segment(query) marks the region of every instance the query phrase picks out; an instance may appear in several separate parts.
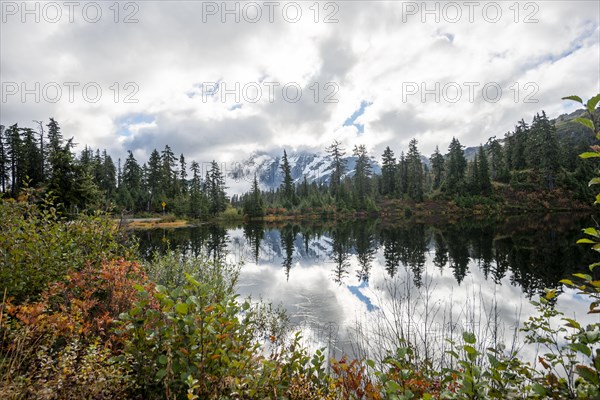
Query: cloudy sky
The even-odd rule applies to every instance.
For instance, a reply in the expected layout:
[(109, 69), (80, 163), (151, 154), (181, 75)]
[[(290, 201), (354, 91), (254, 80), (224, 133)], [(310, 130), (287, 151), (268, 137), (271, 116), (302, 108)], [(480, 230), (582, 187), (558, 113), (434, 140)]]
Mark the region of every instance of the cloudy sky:
[(362, 143), (378, 158), (386, 145), (399, 153), (413, 137), (418, 139), (421, 152), (428, 156), (438, 143), (443, 151), (454, 135), (466, 146), (478, 145), (494, 135), (502, 136), (521, 118), (528, 120), (543, 108), (551, 118), (575, 109), (559, 98), (575, 93), (587, 99), (600, 91), (600, 10), (598, 1), (403, 2), (399, 1), (263, 2), (139, 1), (126, 2), (23, 2), (1, 1), (0, 78), (2, 85), (0, 124), (34, 126), (33, 120), (58, 119), (66, 137), (74, 137), (80, 148), (85, 144), (107, 150), (115, 157), (122, 157), (130, 149), (143, 162), (151, 150), (169, 144), (177, 154), (184, 152), (188, 160), (232, 162), (244, 161), (252, 151), (321, 150), (337, 138), (349, 148)]

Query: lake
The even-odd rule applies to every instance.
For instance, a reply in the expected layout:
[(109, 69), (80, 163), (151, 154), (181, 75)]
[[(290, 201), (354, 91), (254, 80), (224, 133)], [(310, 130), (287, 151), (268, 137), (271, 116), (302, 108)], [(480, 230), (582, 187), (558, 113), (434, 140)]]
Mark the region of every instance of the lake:
[[(510, 217), (502, 220), (473, 219), (450, 222), (422, 223), (415, 221), (396, 223), (372, 219), (349, 222), (318, 221), (225, 226), (206, 224), (195, 227), (172, 230), (157, 229), (134, 232), (140, 241), (140, 249), (144, 257), (164, 251), (168, 246), (181, 248), (186, 254), (200, 254), (234, 263), (242, 263), (238, 291), (241, 297), (260, 298), (286, 310), (294, 329), (302, 329), (305, 343), (313, 347), (325, 347), (331, 356), (349, 355), (358, 357), (367, 356), (379, 359), (409, 338), (420, 354), (443, 363), (448, 344), (443, 338), (457, 339), (464, 330), (476, 332), (481, 346), (503, 344), (535, 358), (536, 347), (523, 346), (523, 334), (517, 331), (536, 309), (529, 302), (547, 288), (561, 288), (560, 280), (578, 272), (589, 272), (587, 265), (597, 260), (588, 247), (574, 243), (582, 237), (581, 228), (591, 225), (591, 216), (563, 214)], [(578, 309), (578, 317), (590, 322), (593, 317), (586, 315), (587, 301), (568, 288), (558, 297), (558, 307), (572, 317)]]

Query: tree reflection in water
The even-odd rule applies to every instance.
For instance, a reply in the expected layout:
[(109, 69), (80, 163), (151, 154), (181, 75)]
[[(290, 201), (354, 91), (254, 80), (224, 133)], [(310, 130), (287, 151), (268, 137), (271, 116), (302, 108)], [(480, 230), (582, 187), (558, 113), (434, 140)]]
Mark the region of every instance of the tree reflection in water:
[[(543, 292), (544, 288), (559, 288), (559, 280), (583, 269), (592, 261), (589, 252), (574, 243), (580, 235), (581, 219), (568, 215), (550, 215), (545, 217), (513, 218), (501, 223), (483, 220), (465, 220), (454, 223), (411, 223), (391, 224), (376, 220), (364, 220), (353, 222), (329, 223), (314, 222), (309, 224), (293, 223), (278, 225), (255, 223), (238, 226), (223, 226), (207, 224), (186, 229), (140, 231), (135, 233), (139, 239), (141, 253), (148, 258), (155, 252), (164, 251), (168, 245), (196, 255), (202, 253), (214, 260), (225, 260), (229, 253), (237, 261), (243, 260), (257, 263), (262, 259), (275, 261), (279, 259), (287, 279), (293, 279), (294, 260), (310, 260), (323, 264), (332, 264), (330, 278), (337, 284), (344, 284), (350, 276), (351, 258), (356, 258), (356, 279), (368, 283), (374, 259), (380, 255), (383, 259), (387, 274), (393, 278), (401, 268), (411, 272), (416, 287), (423, 285), (423, 275), (429, 255), (432, 264), (441, 271), (449, 270), (459, 285), (468, 276), (471, 263), (475, 263), (486, 278), (498, 284), (508, 275), (511, 285), (520, 286), (528, 297)], [(230, 232), (242, 229), (243, 240), (240, 246), (242, 253), (233, 254), (230, 244)]]

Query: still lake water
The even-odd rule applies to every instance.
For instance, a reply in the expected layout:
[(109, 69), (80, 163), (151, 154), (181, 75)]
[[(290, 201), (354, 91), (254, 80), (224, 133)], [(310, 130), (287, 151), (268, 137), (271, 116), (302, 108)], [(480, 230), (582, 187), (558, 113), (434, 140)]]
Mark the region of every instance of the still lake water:
[[(306, 344), (313, 347), (325, 347), (331, 356), (343, 355), (381, 357), (398, 346), (403, 338), (409, 338), (425, 356), (443, 360), (447, 337), (458, 338), (463, 330), (475, 331), (482, 346), (503, 342), (509, 348), (516, 346), (533, 358), (536, 350), (530, 346), (522, 347), (523, 334), (517, 331), (535, 310), (529, 301), (548, 288), (560, 288), (559, 280), (578, 272), (588, 272), (587, 265), (597, 260), (590, 249), (574, 243), (582, 237), (581, 228), (591, 225), (591, 217), (563, 214), (510, 217), (502, 221), (482, 220), (463, 220), (452, 223), (425, 224), (416, 222), (392, 224), (379, 220), (368, 220), (340, 223), (319, 221), (306, 223), (250, 224), (235, 226), (204, 225), (174, 230), (161, 229), (136, 232), (142, 254), (147, 257), (166, 249), (166, 241), (190, 254), (201, 254), (235, 263), (242, 263), (238, 291), (242, 297), (261, 298), (285, 309), (295, 328), (302, 329)], [(585, 312), (588, 302), (573, 291), (567, 290), (558, 298), (558, 307), (569, 316), (576, 315), (586, 321), (593, 321)]]

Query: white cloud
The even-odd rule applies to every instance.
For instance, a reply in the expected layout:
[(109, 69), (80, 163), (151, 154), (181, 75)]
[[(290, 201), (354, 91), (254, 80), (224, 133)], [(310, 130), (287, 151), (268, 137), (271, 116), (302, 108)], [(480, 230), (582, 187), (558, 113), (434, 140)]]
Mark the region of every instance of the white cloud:
[[(103, 148), (122, 158), (129, 148), (141, 155), (170, 143), (174, 151), (201, 162), (215, 158), (225, 162), (244, 159), (253, 150), (278, 150), (283, 147), (321, 150), (336, 137), (349, 147), (362, 142), (378, 157), (387, 145), (399, 153), (413, 136), (418, 138), (422, 152), (429, 155), (438, 143), (443, 150), (455, 135), (466, 145), (476, 145), (512, 129), (515, 122), (543, 109), (551, 116), (570, 110), (559, 98), (575, 93), (587, 98), (600, 90), (600, 53), (599, 6), (598, 2), (546, 1), (519, 3), (518, 17), (512, 2), (482, 2), (473, 14), (474, 22), (468, 22), (468, 7), (458, 1), (463, 16), (454, 24), (452, 10), (440, 14), (439, 24), (431, 14), (423, 15), (422, 2), (319, 2), (319, 23), (314, 23), (315, 9), (311, 3), (299, 3), (303, 13), (298, 23), (289, 23), (281, 16), (285, 1), (275, 10), (273, 23), (267, 22), (268, 10), (262, 5), (263, 16), (258, 23), (234, 22), (231, 14), (223, 24), (218, 14), (203, 21), (203, 7), (221, 2), (137, 2), (136, 24), (114, 23), (109, 3), (101, 3), (103, 14), (99, 23), (87, 23), (78, 9), (71, 24), (64, 14), (60, 23), (34, 22), (31, 14), (23, 24), (19, 15), (7, 15), (6, 3), (22, 7), (20, 2), (2, 2), (0, 81), (26, 83), (30, 89), (38, 81), (42, 89), (47, 82), (80, 82), (72, 103), (64, 91), (59, 102), (50, 103), (41, 98), (37, 104), (29, 94), (23, 103), (17, 94), (1, 100), (0, 124), (32, 126), (31, 120), (54, 117), (61, 123), (66, 136), (75, 136), (75, 142)], [(222, 102), (188, 95), (200, 83), (221, 81), (229, 89), (247, 84), (280, 83), (271, 102), (265, 89), (256, 104), (241, 98), (238, 106), (232, 93)], [(442, 96), (438, 104), (431, 93), (422, 101), (421, 85), (432, 90), (437, 82), (461, 87), (462, 95), (455, 104)], [(364, 126), (364, 133), (342, 125), (364, 100), (373, 103), (357, 121)], [(133, 125), (128, 136), (121, 136), (120, 120), (144, 113), (156, 122)], [(96, 103), (84, 102), (80, 88), (91, 81), (102, 87), (102, 98)], [(302, 98), (296, 103), (285, 102), (280, 88), (289, 83), (297, 83), (302, 89)], [(499, 83), (503, 96), (496, 104), (484, 100), (481, 89), (487, 83)], [(501, 5), (503, 15), (496, 24), (485, 21), (493, 17), (493, 4)], [(412, 81), (420, 91), (403, 99), (402, 92)], [(465, 82), (477, 82), (472, 102)], [(428, 2), (426, 7), (444, 9), (445, 3)], [(523, 103), (526, 94), (531, 94), (538, 103)], [(322, 23), (331, 12), (338, 23)], [(120, 21), (134, 9), (120, 9)], [(137, 84), (138, 92), (124, 86), (129, 81)], [(138, 103), (124, 103), (124, 96), (129, 94)], [(329, 93), (338, 103), (322, 102)], [(523, 23), (526, 17), (538, 19), (538, 23)], [(241, 11), (248, 3), (238, 3)], [(326, 90), (326, 82), (336, 83)], [(490, 8), (484, 19), (483, 8)], [(115, 101), (116, 86), (120, 97)], [(293, 6), (286, 16), (293, 16)], [(519, 99), (515, 101), (517, 83)]]

